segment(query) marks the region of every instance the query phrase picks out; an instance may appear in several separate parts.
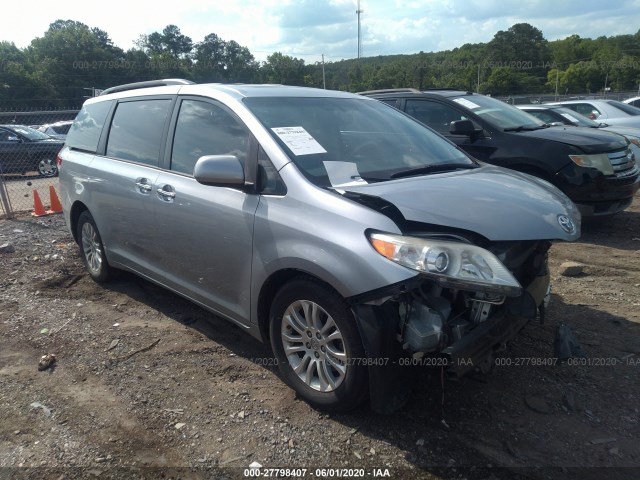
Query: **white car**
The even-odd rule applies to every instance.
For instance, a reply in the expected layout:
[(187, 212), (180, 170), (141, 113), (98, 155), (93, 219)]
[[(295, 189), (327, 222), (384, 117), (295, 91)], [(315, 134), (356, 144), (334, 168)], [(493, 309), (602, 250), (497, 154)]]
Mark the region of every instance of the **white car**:
[(590, 100), (574, 100), (548, 103), (547, 105), (562, 105), (593, 120), (600, 122), (604, 122), (610, 125), (635, 127), (640, 128), (640, 109), (631, 105), (614, 100)]
[(627, 104), (640, 108), (640, 96), (635, 96), (637, 97), (634, 97), (624, 100), (623, 103)]
[(55, 123), (42, 125), (36, 129), (52, 137), (64, 140), (73, 122), (72, 119), (68, 121), (60, 121)]

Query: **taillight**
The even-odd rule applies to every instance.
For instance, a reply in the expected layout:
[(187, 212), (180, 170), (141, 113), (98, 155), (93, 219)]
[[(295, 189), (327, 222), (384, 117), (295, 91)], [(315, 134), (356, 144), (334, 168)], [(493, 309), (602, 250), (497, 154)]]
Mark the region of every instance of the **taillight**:
[(62, 159), (60, 155), (58, 154), (57, 153), (56, 160), (56, 164), (58, 168), (60, 167), (62, 163)]

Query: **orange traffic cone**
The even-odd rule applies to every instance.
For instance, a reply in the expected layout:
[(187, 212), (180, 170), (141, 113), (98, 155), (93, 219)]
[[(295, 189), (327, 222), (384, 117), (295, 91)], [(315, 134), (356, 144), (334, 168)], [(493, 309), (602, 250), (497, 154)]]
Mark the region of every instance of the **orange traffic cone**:
[(55, 190), (55, 188), (52, 184), (49, 188), (50, 194), (50, 209), (46, 212), (49, 213), (62, 213), (62, 207)]
[(48, 214), (45, 210), (38, 194), (37, 190), (33, 189), (34, 203), (34, 211), (32, 212), (32, 216), (36, 216), (36, 217), (49, 215)]

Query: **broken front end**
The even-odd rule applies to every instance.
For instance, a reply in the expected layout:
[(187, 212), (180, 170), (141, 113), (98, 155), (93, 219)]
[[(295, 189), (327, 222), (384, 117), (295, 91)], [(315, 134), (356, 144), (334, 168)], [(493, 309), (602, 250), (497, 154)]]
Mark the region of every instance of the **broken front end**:
[(370, 362), (370, 388), (372, 408), (380, 412), (391, 412), (403, 404), (410, 382), (405, 378), (412, 365), (440, 366), (451, 375), (461, 376), (476, 370), (486, 370), (494, 363), (493, 354), (518, 333), (527, 322), (542, 314), (551, 288), (546, 255), (552, 243), (545, 240), (486, 242), (481, 246), (461, 236), (453, 235), (404, 236), (370, 232), (369, 241), (377, 252), (393, 261), (421, 272), (410, 281), (394, 285), (350, 299)]

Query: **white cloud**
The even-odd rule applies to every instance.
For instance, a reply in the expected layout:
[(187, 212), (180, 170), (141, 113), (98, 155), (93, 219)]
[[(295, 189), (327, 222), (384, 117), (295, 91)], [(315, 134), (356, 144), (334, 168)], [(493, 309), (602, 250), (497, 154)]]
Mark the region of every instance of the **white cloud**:
[[(132, 48), (139, 35), (160, 31), (168, 24), (176, 25), (196, 43), (210, 33), (215, 33), (225, 40), (234, 40), (251, 51), (259, 61), (276, 51), (302, 58), (308, 63), (318, 60), (323, 52), (329, 61), (355, 57), (357, 53), (357, 0), (180, 0), (168, 8), (134, 0), (111, 0), (107, 5), (90, 9), (85, 4), (69, 0), (58, 0), (53, 8), (50, 2), (31, 0), (28, 11), (21, 8), (5, 6), (0, 21), (0, 40), (12, 41), (22, 48), (27, 46), (33, 38), (43, 35), (50, 23), (58, 19), (72, 19), (106, 31), (117, 45), (125, 49)], [(498, 30), (505, 30), (515, 23), (526, 22), (540, 29), (548, 40), (552, 40), (573, 34), (593, 38), (600, 36), (636, 33), (640, 24), (640, 0), (621, 0), (615, 3), (598, 0), (533, 0), (515, 3), (498, 0), (361, 0), (364, 56), (370, 56), (451, 49), (467, 43), (489, 42)]]

